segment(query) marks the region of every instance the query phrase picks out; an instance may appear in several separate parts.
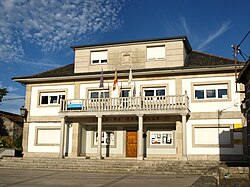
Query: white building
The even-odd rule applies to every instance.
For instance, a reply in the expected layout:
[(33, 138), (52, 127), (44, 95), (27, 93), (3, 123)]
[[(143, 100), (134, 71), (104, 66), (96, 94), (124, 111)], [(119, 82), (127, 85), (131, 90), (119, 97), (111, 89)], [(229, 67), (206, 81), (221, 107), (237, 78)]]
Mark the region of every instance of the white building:
[[(24, 157), (62, 157), (119, 158), (133, 157), (139, 159), (208, 160), (246, 160), (247, 147), (244, 143), (246, 137), (244, 129), (245, 125), (240, 109), (240, 102), (244, 96), (236, 92), (234, 72), (235, 68), (232, 60), (192, 50), (186, 36), (177, 37), (99, 44), (72, 47), (75, 52), (75, 63), (69, 65), (31, 76), (12, 78), (16, 81), (26, 85), (26, 107), (28, 111), (27, 121), (24, 126), (23, 143)], [(117, 88), (113, 90), (115, 70), (117, 68)], [(103, 76), (103, 87), (100, 88), (100, 80)]]

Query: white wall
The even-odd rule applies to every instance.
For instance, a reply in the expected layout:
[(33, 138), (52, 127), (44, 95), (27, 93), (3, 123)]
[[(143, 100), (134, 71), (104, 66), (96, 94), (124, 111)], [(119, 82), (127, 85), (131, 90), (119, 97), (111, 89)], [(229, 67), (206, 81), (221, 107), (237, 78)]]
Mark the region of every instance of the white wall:
[[(214, 119), (208, 120), (203, 119), (201, 120), (189, 120), (187, 123), (187, 153), (190, 154), (227, 154), (234, 155), (232, 154), (239, 155), (243, 154), (243, 146), (241, 145), (237, 145), (235, 144), (233, 148), (209, 147), (194, 147), (192, 146), (193, 136), (195, 136), (196, 135), (192, 135), (192, 125), (214, 125), (218, 125), (218, 119)], [(234, 123), (241, 123), (241, 119), (221, 119), (220, 118), (219, 123), (221, 126), (226, 125), (232, 125), (232, 127)], [(233, 138), (236, 139), (240, 137), (242, 137), (242, 133), (237, 132), (233, 132)]]
[[(123, 151), (124, 147), (123, 148), (124, 131), (122, 130), (113, 131), (116, 133), (115, 140), (116, 147), (114, 147), (110, 146), (110, 156), (115, 155), (123, 155)], [(82, 140), (83, 141), (87, 140), (86, 141), (86, 154), (97, 154), (97, 146), (93, 147), (92, 142), (93, 144), (93, 131), (89, 130), (87, 130), (86, 133), (86, 139)], [(102, 154), (104, 157), (106, 153), (106, 149), (105, 145), (102, 149)]]
[[(46, 152), (55, 153), (59, 153), (60, 146), (59, 145), (57, 146), (36, 146), (35, 143), (36, 138), (35, 136), (36, 132), (36, 127), (43, 128), (52, 127), (56, 127), (60, 128), (61, 126), (61, 124), (59, 123), (30, 123), (29, 125), (28, 142), (28, 152)], [(60, 140), (59, 141), (60, 143)]]
[[(142, 81), (138, 81), (134, 82), (134, 80), (129, 86), (127, 81), (124, 81), (122, 82), (118, 80), (118, 87), (120, 87), (136, 86), (136, 96), (140, 96), (140, 94), (142, 94), (141, 86), (145, 86), (148, 85), (152, 86), (152, 87), (161, 85), (163, 86), (168, 85), (168, 94), (171, 95), (175, 95), (176, 91), (175, 86), (175, 80), (160, 80)], [(88, 89), (99, 89), (99, 82), (97, 83), (85, 84), (81, 84), (80, 87), (80, 98), (83, 99), (87, 98), (88, 95), (87, 90)], [(108, 89), (108, 86), (111, 92), (110, 95), (110, 97), (119, 97), (119, 93), (117, 88), (114, 92), (113, 89), (113, 82), (106, 83), (104, 79), (104, 89)]]
[(162, 148), (149, 148), (145, 149), (147, 150), (147, 153), (145, 154), (151, 155), (155, 155), (155, 156), (159, 155), (163, 155), (176, 154), (176, 149), (174, 148), (168, 148), (164, 147)]
[[(223, 111), (240, 111), (240, 102), (241, 102), (239, 93), (235, 93), (235, 77), (233, 76), (227, 76), (223, 77), (218, 77), (198, 78), (186, 78), (182, 80), (182, 90), (184, 95), (185, 90), (186, 90), (189, 97), (189, 107), (191, 112), (217, 112), (215, 111), (226, 109)], [(231, 81), (231, 101), (211, 102), (191, 102), (192, 100), (191, 95), (192, 83), (202, 82), (206, 83), (207, 82), (214, 82), (216, 81)]]
[(74, 85), (64, 85), (56, 86), (52, 85), (54, 86), (36, 86), (32, 87), (31, 96), (30, 116), (57, 116), (60, 109), (60, 106), (39, 106), (39, 91), (43, 91), (45, 90), (49, 92), (50, 90), (54, 91), (55, 90), (67, 90), (67, 98), (65, 99), (74, 99)]

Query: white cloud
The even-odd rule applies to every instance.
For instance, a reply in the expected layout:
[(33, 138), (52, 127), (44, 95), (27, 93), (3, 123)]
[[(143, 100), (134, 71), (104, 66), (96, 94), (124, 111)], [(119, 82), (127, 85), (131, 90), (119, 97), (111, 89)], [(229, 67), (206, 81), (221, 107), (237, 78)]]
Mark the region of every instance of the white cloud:
[(23, 45), (26, 42), (40, 46), (42, 51), (45, 53), (51, 53), (59, 51), (63, 48), (76, 44), (83, 43), (83, 41), (94, 33), (99, 32), (106, 32), (120, 27), (121, 21), (119, 18), (119, 13), (124, 5), (125, 0), (111, 0), (113, 1), (100, 0), (82, 1), (84, 0), (67, 1), (69, 0), (61, 1), (54, 0), (46, 1), (16, 0), (3, 0), (0, 4), (0, 54), (0, 60), (7, 62), (15, 62), (21, 59), (25, 62), (25, 51)]
[(28, 60), (18, 59), (17, 58), (16, 63), (25, 64), (31, 65), (44, 66), (54, 68), (60, 67), (62, 65), (58, 64), (57, 64), (50, 60), (45, 58), (40, 59), (39, 61), (33, 60)]
[(17, 91), (19, 89), (17, 88), (12, 86), (8, 86), (7, 89), (8, 93), (9, 92)]
[(19, 112), (19, 108), (24, 105), (24, 96), (12, 93), (13, 92), (18, 90), (19, 89), (12, 86), (7, 86), (9, 87), (4, 86), (2, 82), (0, 82), (0, 88), (7, 88), (8, 93), (5, 97), (4, 95), (2, 102), (0, 102), (0, 110), (6, 111), (9, 112), (18, 114)]
[(187, 24), (185, 17), (181, 16), (180, 19), (182, 25), (186, 33), (186, 34), (190, 35), (190, 30)]
[[(0, 82), (0, 88), (6, 88), (8, 92), (13, 92), (18, 90), (18, 88), (11, 86), (7, 86), (7, 87), (2, 84), (4, 83)], [(6, 97), (10, 94), (6, 94), (8, 95), (4, 97)]]
[(202, 50), (206, 48), (209, 43), (210, 43), (225, 32), (231, 28), (231, 22), (223, 22), (219, 29), (214, 32), (209, 34), (207, 38), (200, 43), (197, 48), (197, 50)]
[(24, 96), (15, 94), (8, 94), (3, 100), (0, 104), (0, 110), (9, 112), (19, 114), (20, 107), (24, 105)]

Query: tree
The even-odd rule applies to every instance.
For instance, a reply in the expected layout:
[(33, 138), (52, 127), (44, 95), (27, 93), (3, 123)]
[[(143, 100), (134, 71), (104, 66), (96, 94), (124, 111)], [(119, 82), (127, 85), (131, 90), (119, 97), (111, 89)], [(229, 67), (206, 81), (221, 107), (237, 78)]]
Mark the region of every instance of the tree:
[(7, 131), (5, 124), (4, 126), (4, 122), (2, 118), (0, 118), (0, 136), (8, 136), (9, 134), (8, 129)]
[(1, 103), (3, 98), (6, 94), (7, 95), (8, 92), (6, 88), (0, 88), (0, 101)]

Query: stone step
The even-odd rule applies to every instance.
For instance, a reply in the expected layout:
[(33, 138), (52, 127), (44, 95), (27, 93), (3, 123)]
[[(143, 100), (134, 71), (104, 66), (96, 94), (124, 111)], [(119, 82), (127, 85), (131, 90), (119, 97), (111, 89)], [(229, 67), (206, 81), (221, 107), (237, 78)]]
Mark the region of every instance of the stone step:
[(60, 159), (23, 159), (17, 158), (19, 159), (13, 159), (5, 158), (0, 161), (2, 162), (10, 162), (35, 163), (68, 163), (72, 164), (77, 163), (91, 164), (95, 163), (99, 165), (105, 164), (104, 165), (112, 163), (112, 165), (122, 165), (120, 164), (129, 165), (140, 165), (155, 166), (159, 167), (168, 165), (171, 166), (182, 166), (180, 167), (187, 166), (214, 166), (218, 165), (218, 162), (193, 162), (183, 162), (179, 161), (173, 162), (174, 161), (169, 162), (163, 161), (165, 162), (157, 161), (129, 161), (105, 160), (80, 160)]
[(117, 172), (121, 173), (125, 172), (148, 173), (171, 174), (193, 174), (200, 175), (206, 172), (208, 168), (219, 164), (215, 162), (200, 162), (168, 161), (151, 161), (143, 160), (145, 161), (131, 160), (100, 160), (78, 159), (56, 159), (34, 158), (5, 158), (0, 160), (0, 168), (26, 169), (54, 170), (76, 171), (95, 172)]
[(90, 166), (97, 167), (131, 167), (144, 168), (146, 167), (162, 169), (168, 168), (167, 167), (171, 169), (178, 168), (185, 168), (192, 169), (203, 168), (207, 168), (207, 166), (202, 165), (204, 166), (198, 165), (199, 166), (189, 165), (171, 165), (167, 164), (155, 165), (149, 165), (141, 163), (140, 164), (136, 164), (118, 163), (102, 163), (102, 164), (94, 162), (90, 163), (80, 162), (23, 162), (21, 161), (19, 162), (2, 161), (1, 160), (0, 165), (51, 165), (55, 166), (62, 165), (66, 165), (70, 166), (71, 165), (81, 167), (86, 167)]
[(46, 170), (50, 170), (69, 171), (74, 171), (93, 172), (99, 172), (124, 173), (131, 172), (138, 173), (151, 174), (149, 173), (160, 174), (178, 174), (197, 175), (201, 175), (206, 171), (202, 170), (182, 170), (181, 173), (178, 169), (178, 171), (164, 171), (152, 170), (149, 168), (140, 169), (130, 168), (108, 168), (110, 169), (104, 168), (96, 168), (90, 167), (86, 168), (66, 167), (62, 166), (58, 167), (50, 166), (33, 166), (29, 167), (21, 165), (22, 166), (10, 166), (0, 167), (3, 168), (22, 169), (31, 169)]

